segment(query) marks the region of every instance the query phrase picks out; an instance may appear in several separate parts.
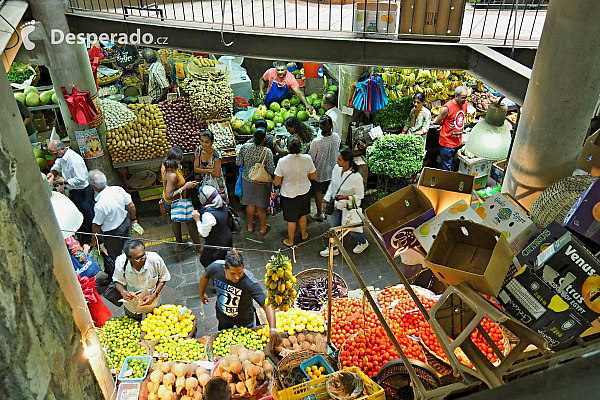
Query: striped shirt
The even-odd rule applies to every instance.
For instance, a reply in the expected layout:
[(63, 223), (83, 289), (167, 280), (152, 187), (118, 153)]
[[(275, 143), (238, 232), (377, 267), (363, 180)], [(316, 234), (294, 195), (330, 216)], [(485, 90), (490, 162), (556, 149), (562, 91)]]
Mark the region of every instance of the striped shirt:
[(149, 75), (148, 94), (153, 102), (157, 100), (161, 95), (163, 89), (170, 86), (166, 76), (165, 70), (163, 66), (161, 61), (156, 61), (150, 66), (149, 71)]
[(115, 270), (113, 276), (113, 281), (121, 283), (130, 291), (135, 292), (139, 290), (147, 289), (151, 292), (159, 282), (166, 282), (170, 280), (171, 276), (162, 258), (156, 253), (147, 251), (145, 264), (139, 272), (135, 270), (124, 254), (119, 255), (115, 262)]

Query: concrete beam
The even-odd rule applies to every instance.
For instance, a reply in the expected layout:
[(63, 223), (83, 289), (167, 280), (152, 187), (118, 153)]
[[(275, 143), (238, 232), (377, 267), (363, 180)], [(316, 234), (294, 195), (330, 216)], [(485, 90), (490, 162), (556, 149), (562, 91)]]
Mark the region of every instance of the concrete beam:
[[(323, 31), (312, 37), (309, 32), (299, 30), (297, 35), (291, 35), (295, 31), (270, 30), (244, 27), (244, 31), (225, 32), (223, 36), (215, 25), (178, 21), (150, 22), (144, 19), (122, 19), (109, 14), (74, 12), (66, 14), (70, 28), (77, 33), (131, 33), (139, 29), (144, 33), (150, 33), (155, 38), (167, 38), (167, 43), (153, 46), (220, 54), (230, 54), (253, 58), (280, 60), (297, 60), (354, 65), (465, 70), (501, 91), (517, 103), (522, 104), (527, 88), (530, 70), (513, 60), (484, 46), (442, 42), (359, 39), (350, 35), (346, 38), (323, 38)], [(223, 43), (233, 43), (228, 46)]]

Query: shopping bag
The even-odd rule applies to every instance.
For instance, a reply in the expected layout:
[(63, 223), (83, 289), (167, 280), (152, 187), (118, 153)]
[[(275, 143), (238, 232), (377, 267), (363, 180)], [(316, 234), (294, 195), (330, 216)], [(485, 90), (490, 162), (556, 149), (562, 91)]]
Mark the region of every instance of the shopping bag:
[(158, 306), (160, 302), (160, 294), (157, 294), (154, 300), (149, 304), (145, 305), (141, 305), (143, 298), (150, 294), (154, 293), (155, 287), (145, 286), (141, 291), (137, 292), (135, 297), (131, 300), (124, 302), (124, 307), (132, 313), (136, 314), (140, 314), (152, 312), (152, 310)]
[(98, 264), (94, 262), (90, 257), (85, 262), (81, 263), (77, 258), (70, 254), (73, 266), (77, 275), (88, 277), (93, 277), (101, 270)]
[(235, 187), (234, 192), (235, 195), (241, 198), (242, 196), (242, 190), (243, 186), (242, 182), (243, 166), (241, 166), (238, 171), (238, 176)]
[(189, 222), (193, 220), (192, 215), (194, 208), (191, 199), (180, 198), (173, 201), (171, 205), (171, 222)]
[(271, 215), (274, 216), (278, 214), (278, 213), (282, 211), (281, 201), (280, 194), (280, 188), (273, 185), (271, 190), (271, 194), (270, 196), (268, 209)]
[(259, 183), (271, 183), (272, 179), (271, 175), (266, 171), (265, 164), (266, 159), (267, 155), (267, 151), (266, 148), (263, 148), (263, 151), (259, 160), (259, 161), (250, 168), (248, 177), (252, 182)]
[(110, 319), (113, 315), (109, 308), (102, 302), (96, 288), (97, 284), (94, 278), (78, 276), (79, 282), (93, 320), (96, 327), (102, 327), (108, 319)]
[(98, 264), (101, 270), (105, 271), (104, 258), (99, 250), (95, 248), (91, 249), (88, 255), (88, 258), (93, 260), (96, 264)]
[[(349, 206), (343, 209), (342, 221), (342, 225), (348, 225), (357, 224), (362, 222), (362, 220), (359, 213), (363, 214), (362, 213), (362, 208), (358, 207), (355, 200), (354, 196), (351, 196), (352, 200), (352, 207)], [(356, 232), (363, 233), (363, 227), (358, 227), (356, 228), (352, 228), (351, 231)]]
[(233, 234), (237, 234), (237, 233), (241, 232), (242, 222), (242, 220), (235, 210), (234, 211), (231, 207), (227, 206), (228, 212), (228, 226)]
[(60, 87), (71, 114), (72, 118), (77, 125), (86, 125), (93, 121), (99, 113), (93, 103), (89, 92), (81, 92), (74, 88), (73, 87), (72, 94), (68, 94), (68, 93), (65, 87)]
[(116, 306), (119, 307), (123, 305), (121, 293), (117, 290), (114, 282), (111, 282), (108, 286), (104, 294), (104, 298), (109, 301)]

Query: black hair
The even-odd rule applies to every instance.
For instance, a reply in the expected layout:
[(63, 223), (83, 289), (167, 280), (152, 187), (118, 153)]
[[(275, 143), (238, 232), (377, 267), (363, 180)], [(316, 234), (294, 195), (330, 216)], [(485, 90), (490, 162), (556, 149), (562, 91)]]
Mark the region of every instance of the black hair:
[(413, 96), (413, 100), (417, 99), (418, 100), (424, 103), (425, 103), (425, 97), (423, 93), (417, 93)]
[(336, 105), (337, 107), (337, 96), (333, 93), (326, 93), (323, 98), (324, 103), (328, 104), (335, 107)]
[(254, 131), (254, 144), (257, 146), (263, 145), (262, 144), (266, 136), (266, 130), (263, 128), (259, 128), (257, 127)]
[(181, 148), (177, 147), (172, 147), (167, 153), (167, 155), (163, 164), (165, 167), (165, 169), (173, 169), (175, 170), (179, 168), (180, 162), (183, 156), (183, 152)]
[(135, 239), (130, 239), (125, 242), (123, 246), (123, 252), (126, 256), (128, 259), (131, 252), (132, 251), (140, 247), (140, 246), (145, 247), (143, 242), (141, 240)]
[(308, 143), (312, 141), (313, 137), (313, 133), (311, 129), (305, 124), (296, 117), (288, 117), (285, 122), (285, 126), (295, 129), (295, 134), (299, 136), (303, 144), (304, 143)]
[(255, 128), (264, 128), (266, 131), (268, 127), (268, 125), (265, 119), (258, 119), (254, 124)]
[(228, 382), (224, 378), (218, 377), (212, 377), (208, 382), (205, 388), (204, 399), (209, 400), (230, 400), (232, 395)]
[(207, 137), (212, 141), (210, 142), (214, 142), (214, 137), (213, 133), (209, 130), (206, 130), (202, 132), (201, 137)]
[(302, 146), (301, 140), (294, 136), (290, 136), (288, 139), (287, 143), (287, 147), (290, 154), (298, 154), (301, 152)]
[(349, 148), (345, 146), (341, 149), (340, 149), (339, 153), (342, 157), (343, 160), (351, 162), (350, 163), (350, 168), (352, 172), (356, 172), (360, 171), (358, 166), (354, 161), (354, 156), (353, 151)]
[[(325, 114), (320, 117), (320, 120), (319, 125), (323, 136), (329, 136), (332, 134), (333, 126), (333, 122), (330, 116)], [(324, 127), (328, 127), (328, 130), (325, 130)]]
[(282, 67), (287, 67), (287, 63), (283, 61), (276, 61), (272, 63), (275, 68)]
[(229, 251), (228, 251), (225, 257), (225, 268), (234, 267), (242, 267), (244, 266), (244, 262), (243, 257), (241, 253), (234, 249)]

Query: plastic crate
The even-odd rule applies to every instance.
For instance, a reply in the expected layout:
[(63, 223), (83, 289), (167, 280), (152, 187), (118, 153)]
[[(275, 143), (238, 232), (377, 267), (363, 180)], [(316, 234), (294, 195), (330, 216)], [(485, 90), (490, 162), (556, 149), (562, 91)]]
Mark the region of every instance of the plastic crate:
[[(141, 386), (141, 384), (139, 383), (121, 383), (118, 388), (116, 400), (123, 400), (131, 398), (138, 398)], [(137, 392), (137, 395), (124, 397), (124, 392), (133, 392), (133, 393)]]
[[(308, 396), (313, 395), (318, 399), (329, 398), (325, 385), (329, 375), (325, 375), (321, 377), (289, 388), (278, 392), (278, 396), (279, 400), (301, 400)], [(360, 371), (357, 367), (350, 367), (348, 368), (344, 368), (344, 370), (358, 374), (362, 378), (367, 395), (359, 397), (357, 400), (385, 400), (385, 393), (383, 388), (377, 384), (366, 375)]]
[[(146, 377), (148, 373), (149, 368), (152, 362), (152, 356), (148, 355), (146, 356), (142, 356), (136, 355), (138, 356), (130, 356), (126, 357), (124, 361), (118, 376), (118, 380), (124, 383), (139, 383), (143, 382)], [(130, 378), (124, 377), (125, 372), (129, 369), (129, 361), (132, 359), (141, 359), (142, 361), (147, 362), (146, 370), (142, 378)]]
[(325, 371), (325, 375), (335, 372), (333, 368), (329, 364), (322, 355), (318, 354), (305, 361), (300, 364), (300, 368), (302, 372), (309, 380), (311, 379), (307, 372), (306, 373), (306, 368), (311, 367), (315, 365), (318, 367), (324, 367)]

